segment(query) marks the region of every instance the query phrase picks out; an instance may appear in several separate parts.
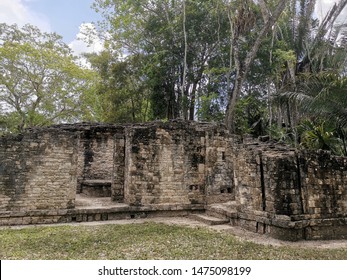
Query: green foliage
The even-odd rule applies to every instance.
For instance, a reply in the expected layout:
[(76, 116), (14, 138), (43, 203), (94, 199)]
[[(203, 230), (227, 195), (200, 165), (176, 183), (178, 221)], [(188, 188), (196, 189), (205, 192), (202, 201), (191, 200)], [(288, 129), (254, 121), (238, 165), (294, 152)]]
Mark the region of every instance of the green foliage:
[(144, 122), (151, 119), (151, 109), (150, 98), (146, 76), (142, 73), (144, 60), (142, 55), (133, 55), (120, 60), (113, 56), (109, 50), (106, 49), (99, 54), (90, 54), (86, 55), (92, 66), (100, 74), (100, 79), (97, 85), (95, 95), (99, 101), (99, 111), (101, 120), (107, 122), (119, 123), (132, 122)]
[(295, 145), (295, 135), (293, 131), (289, 130), (284, 127), (278, 126), (277, 124), (275, 125), (270, 126), (272, 127), (268, 127), (268, 133), (272, 140), (274, 140), (278, 142), (285, 143), (291, 145)]
[[(148, 103), (151, 107), (151, 118), (168, 119), (179, 118), (192, 119), (202, 114), (196, 113), (197, 107), (197, 100), (203, 95), (209, 96), (212, 91), (206, 90), (208, 84), (204, 71), (216, 64), (225, 62), (229, 30), (226, 10), (223, 10), (222, 1), (211, 0), (207, 1), (121, 1), (117, 0), (109, 1), (95, 1), (95, 9), (104, 13), (105, 22), (110, 28), (106, 31), (111, 35), (110, 48), (116, 53), (127, 53), (127, 59), (141, 56), (142, 66), (137, 68), (148, 92)], [(188, 36), (185, 41), (183, 23), (185, 23), (185, 29)], [(186, 57), (186, 61), (182, 58)]]
[(301, 138), (301, 145), (308, 149), (319, 150), (317, 149), (327, 150), (331, 151), (336, 154), (341, 155), (343, 154), (343, 144), (341, 140), (337, 136), (334, 128), (328, 126), (325, 121), (322, 121), (317, 123), (307, 120), (299, 126), (299, 131)]
[(266, 119), (266, 105), (261, 99), (258, 94), (254, 93), (254, 94), (244, 97), (239, 100), (237, 104), (236, 111), (236, 133), (241, 135), (246, 134), (251, 134), (256, 137), (264, 134), (265, 125)]
[(323, 118), (327, 118), (329, 121), (346, 126), (347, 124), (347, 114), (346, 110), (347, 104), (347, 77), (342, 77), (336, 73), (328, 72), (321, 72), (317, 74), (307, 74), (302, 77), (302, 83), (300, 86), (297, 94), (292, 95), (292, 97), (299, 101), (302, 108), (306, 110), (309, 113), (317, 115)]
[(220, 107), (218, 95), (217, 93), (211, 93), (208, 95), (202, 95), (200, 99), (200, 107), (199, 105), (198, 110), (197, 115), (198, 113), (199, 120), (206, 121), (217, 121), (222, 122), (224, 119), (224, 114)]
[[(139, 0), (95, 0), (93, 8), (104, 16), (104, 21), (99, 24), (100, 34), (105, 41), (105, 49), (102, 53), (86, 55), (94, 71), (83, 69), (76, 65), (76, 59), (58, 34), (44, 33), (29, 24), (21, 29), (16, 26), (0, 25), (0, 101), (0, 131), (20, 131), (26, 127), (53, 123), (95, 120), (109, 122), (141, 122), (156, 119), (172, 119), (177, 118), (207, 121), (233, 120), (234, 132), (258, 136), (269, 131), (273, 138), (288, 141), (306, 139), (305, 146), (314, 146), (306, 136), (302, 139), (297, 126), (307, 119), (323, 119), (336, 137), (343, 142), (343, 153), (347, 154), (344, 135), (347, 123), (346, 79), (347, 39), (346, 24), (335, 24), (336, 18), (347, 4), (347, 0), (340, 0), (320, 23), (314, 14), (315, 0), (287, 0), (283, 13), (284, 1), (197, 0), (161, 1)], [(286, 129), (274, 126), (283, 122)], [(235, 111), (235, 116), (229, 114), (226, 110)]]
[[(183, 1), (96, 0), (93, 7), (104, 16), (104, 22), (100, 25), (103, 34), (107, 34), (106, 51), (91, 59), (92, 65), (102, 78), (98, 86), (99, 111), (103, 120), (115, 122), (181, 118), (211, 121), (219, 121), (224, 117), (233, 120), (235, 133), (251, 133), (256, 137), (269, 131), (275, 138), (294, 142), (300, 139), (297, 125), (307, 118), (318, 116), (333, 124), (335, 135), (341, 135), (347, 122), (345, 97), (346, 25), (336, 25), (335, 20), (346, 4), (346, 0), (341, 1), (319, 22), (314, 16), (315, 0), (267, 1), (212, 0), (204, 1), (195, 0)], [(225, 114), (231, 105), (236, 114)], [(275, 126), (284, 123), (285, 129)]]
[(339, 1), (330, 12), (326, 14), (321, 22), (314, 18), (314, 1), (297, 1), (293, 0), (274, 29), (273, 36), (273, 47), (271, 54), (273, 68), (272, 79), (276, 91), (271, 101), (274, 106), (274, 117), (271, 122), (284, 122), (286, 127), (292, 127), (293, 139), (306, 148), (331, 150), (335, 154), (346, 154), (345, 136), (344, 131), (347, 124), (346, 103), (346, 61), (347, 57), (346, 38), (346, 26), (334, 23), (337, 17), (346, 5), (347, 1)]
[(22, 131), (25, 127), (47, 125), (59, 122), (72, 122), (83, 118), (85, 106), (81, 101), (84, 94), (93, 86), (93, 73), (78, 66), (67, 45), (62, 42), (61, 37), (56, 34), (43, 33), (35, 27), (26, 24), (21, 30), (15, 25), (0, 24), (0, 70), (2, 74), (0, 78), (0, 103), (2, 107), (1, 114), (1, 130), (7, 132)]
[[(301, 141), (302, 146), (312, 149), (321, 149), (330, 150), (334, 153), (340, 155), (346, 155), (345, 132), (347, 121), (347, 114), (346, 110), (347, 104), (347, 95), (346, 97), (347, 88), (346, 77), (342, 77), (331, 71), (322, 71), (318, 73), (303, 73), (297, 76), (296, 90), (282, 93), (279, 97), (285, 102), (296, 103), (296, 108), (303, 117), (299, 120), (298, 133), (298, 137)], [(307, 119), (314, 120), (309, 122)]]

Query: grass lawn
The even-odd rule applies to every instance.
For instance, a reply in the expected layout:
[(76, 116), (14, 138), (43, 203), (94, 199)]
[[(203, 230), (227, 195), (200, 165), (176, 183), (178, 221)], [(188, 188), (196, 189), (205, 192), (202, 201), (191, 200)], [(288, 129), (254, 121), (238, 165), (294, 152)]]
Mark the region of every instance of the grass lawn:
[(282, 247), (261, 245), (250, 242), (239, 241), (230, 234), (212, 231), (205, 228), (192, 228), (181, 226), (152, 223), (139, 224), (84, 226), (73, 226), (31, 227), (19, 229), (0, 229), (0, 259), (96, 259), (170, 259), (253, 259), (257, 260), (264, 259), (342, 259), (347, 260), (347, 249), (322, 249)]

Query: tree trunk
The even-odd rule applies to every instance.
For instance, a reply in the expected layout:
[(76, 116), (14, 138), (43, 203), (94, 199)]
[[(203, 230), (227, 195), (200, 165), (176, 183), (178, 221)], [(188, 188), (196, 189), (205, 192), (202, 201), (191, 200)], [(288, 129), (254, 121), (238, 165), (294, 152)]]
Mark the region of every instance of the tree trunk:
[(195, 116), (195, 108), (196, 94), (197, 86), (198, 82), (194, 82), (191, 94), (190, 102), (189, 115), (189, 120), (193, 121)]
[[(184, 52), (183, 69), (182, 82), (181, 86), (181, 90), (183, 98), (184, 98), (185, 94), (186, 74), (187, 70), (187, 54), (188, 48), (187, 41), (186, 22), (186, 3), (187, 2), (183, 1), (183, 24), (184, 44)], [(188, 92), (187, 90), (186, 96), (187, 100), (183, 100), (184, 104), (183, 103), (184, 117), (185, 121), (188, 117), (187, 110), (188, 112)]]
[(243, 75), (237, 73), (236, 75), (237, 77), (234, 83), (234, 87), (231, 93), (231, 96), (229, 96), (229, 101), (227, 111), (226, 120), (226, 124), (229, 130), (234, 133), (236, 130), (235, 123), (234, 118), (235, 120), (235, 112), (237, 100), (241, 92), (242, 86), (244, 79)]
[(236, 77), (234, 87), (231, 96), (229, 94), (229, 100), (227, 109), (225, 122), (227, 127), (231, 132), (235, 132), (235, 128), (234, 117), (235, 113), (236, 103), (241, 93), (242, 86), (245, 79), (248, 73), (251, 64), (254, 60), (262, 42), (266, 35), (278, 19), (285, 7), (286, 0), (281, 0), (272, 14), (268, 11), (266, 5), (264, 1), (259, 1), (262, 8), (262, 13), (269, 13), (263, 15), (266, 20), (263, 26), (259, 32), (253, 45), (243, 61), (240, 60), (239, 37), (243, 34), (239, 34), (238, 26), (234, 26), (234, 31), (233, 29), (234, 37), (233, 39), (234, 43), (234, 56), (236, 71)]

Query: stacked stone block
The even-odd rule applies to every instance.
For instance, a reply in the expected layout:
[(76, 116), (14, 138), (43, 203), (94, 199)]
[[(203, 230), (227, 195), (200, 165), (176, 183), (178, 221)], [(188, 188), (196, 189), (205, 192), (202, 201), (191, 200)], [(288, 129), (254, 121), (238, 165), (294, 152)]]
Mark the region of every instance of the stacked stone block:
[(305, 196), (305, 213), (311, 215), (312, 217), (327, 218), (335, 217), (347, 212), (347, 190), (346, 186), (347, 172), (347, 158), (333, 156), (328, 152), (321, 151), (317, 153), (303, 153), (300, 159), (301, 180), (305, 191), (304, 198)]
[(261, 154), (264, 176), (264, 187), (265, 191), (264, 204), (264, 211), (266, 211), (278, 215), (286, 215), (288, 216), (302, 214), (301, 191), (300, 175), (297, 163), (297, 154), (293, 151), (266, 151)]
[(4, 137), (0, 138), (1, 143), (0, 148), (1, 167), (0, 168), (0, 211), (24, 211), (48, 209), (65, 209), (74, 207), (75, 191), (77, 180), (76, 176), (77, 146), (77, 139), (75, 134), (67, 132), (60, 132), (53, 130), (48, 131), (31, 131), (15, 137)]
[(347, 178), (347, 159), (343, 157), (332, 156), (329, 152), (321, 151), (313, 153), (303, 152), (300, 157), (300, 162), (301, 179), (303, 192), (302, 196), (303, 202), (304, 215), (293, 216), (294, 221), (304, 221), (308, 226), (306, 229), (306, 236), (310, 239), (317, 239), (334, 238), (338, 239), (343, 238), (347, 238), (347, 190), (346, 186)]
[(278, 145), (255, 142), (241, 145), (234, 150), (234, 177), (236, 189), (236, 200), (240, 203), (239, 224), (252, 231), (269, 234), (277, 238), (293, 240), (304, 239), (346, 238), (347, 234), (346, 220), (346, 206), (347, 194), (346, 189), (347, 175), (346, 171), (347, 165), (346, 158), (331, 156), (329, 152), (322, 151), (318, 152), (308, 152), (298, 151)]
[(260, 157), (258, 149), (254, 149), (252, 145), (248, 145), (243, 148), (239, 146), (235, 148), (232, 155), (234, 159), (234, 180), (236, 191), (236, 200), (239, 202), (241, 211), (246, 210), (250, 210), (263, 211), (263, 202), (261, 180), (261, 172)]
[(221, 203), (235, 200), (235, 189), (233, 177), (233, 160), (231, 148), (232, 142), (228, 131), (221, 127), (214, 127), (206, 130), (206, 136), (201, 138), (202, 144), (206, 145), (205, 177), (206, 193), (206, 204), (217, 203)]
[(174, 125), (170, 123), (162, 123), (153, 125), (128, 127), (126, 131), (126, 153), (128, 157), (126, 158), (125, 201), (132, 205), (157, 204), (199, 204), (204, 203), (205, 195), (205, 131), (192, 126), (188, 126), (178, 123)]
[(122, 202), (124, 201), (124, 183), (125, 177), (124, 179), (125, 159), (125, 146), (124, 129), (119, 129), (113, 136), (114, 145), (113, 150), (113, 164), (111, 180), (111, 197), (113, 201)]
[(265, 143), (252, 139), (241, 142), (239, 138), (229, 134), (223, 125), (178, 121), (119, 126), (102, 124), (59, 125), (54, 127), (30, 130), (22, 135), (2, 137), (0, 141), (0, 224), (52, 222), (78, 220), (69, 209), (74, 207), (76, 191), (91, 196), (108, 196), (112, 201), (128, 203), (131, 209), (146, 209), (170, 212), (191, 209), (201, 209), (208, 204), (229, 202), (238, 211), (236, 224), (256, 232), (269, 234), (277, 238), (294, 240), (303, 239), (347, 238), (347, 158), (333, 156), (327, 152), (300, 151), (269, 142)]

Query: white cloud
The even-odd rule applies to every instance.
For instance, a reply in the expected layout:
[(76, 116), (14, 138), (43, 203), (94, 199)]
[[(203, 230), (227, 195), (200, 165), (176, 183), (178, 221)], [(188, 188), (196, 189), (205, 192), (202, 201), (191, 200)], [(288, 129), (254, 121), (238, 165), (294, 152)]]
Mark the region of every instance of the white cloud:
[(28, 7), (26, 3), (35, 0), (0, 0), (0, 22), (10, 24), (16, 23), (20, 26), (26, 25), (25, 24), (29, 23), (38, 27), (42, 30), (47, 32), (51, 32), (51, 27), (48, 19), (45, 15), (37, 13), (33, 11)]
[(76, 39), (71, 42), (70, 41), (69, 47), (74, 51), (75, 55), (79, 55), (83, 53), (90, 53), (94, 52), (98, 53), (102, 51), (103, 49), (103, 41), (97, 36), (95, 26), (91, 23), (82, 23), (79, 28), (79, 32), (76, 36)]
[(67, 45), (73, 50), (74, 55), (79, 56), (79, 61), (80, 65), (90, 69), (90, 64), (85, 58), (81, 56), (84, 53), (100, 53), (104, 49), (103, 45), (103, 41), (98, 37), (95, 26), (91, 23), (82, 23), (79, 28), (79, 32), (76, 36), (75, 40), (74, 40)]

